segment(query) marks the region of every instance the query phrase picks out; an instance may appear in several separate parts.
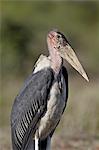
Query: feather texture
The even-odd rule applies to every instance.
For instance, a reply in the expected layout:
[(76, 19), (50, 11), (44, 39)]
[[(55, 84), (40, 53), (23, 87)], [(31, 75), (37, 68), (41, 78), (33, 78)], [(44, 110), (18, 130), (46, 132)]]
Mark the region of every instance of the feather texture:
[(63, 67), (57, 78), (54, 75), (53, 71), (50, 66), (50, 57), (47, 57), (43, 55), (41, 55), (35, 65), (32, 73), (26, 80), (22, 88), (19, 93), (15, 99), (12, 109), (11, 116), (11, 122), (12, 140), (13, 150), (34, 150), (36, 145), (38, 144), (35, 145), (35, 133), (38, 128), (39, 133), (39, 137), (36, 141), (38, 141), (39, 150), (49, 150), (51, 137), (60, 120), (62, 114), (65, 108), (68, 96), (68, 78), (66, 69)]
[[(11, 121), (12, 137), (16, 146), (20, 149), (23, 149), (21, 148), (26, 146), (23, 146), (23, 143), (28, 140), (28, 138), (31, 133), (31, 128), (34, 133), (36, 130), (36, 126), (39, 120), (43, 114), (46, 110), (47, 102), (47, 100), (49, 93), (50, 88), (52, 84), (53, 78), (53, 73), (51, 69), (49, 68), (45, 69), (47, 70), (42, 70), (34, 74), (33, 73), (31, 77), (28, 81), (19, 94), (16, 98), (14, 103), (13, 106), (11, 116)], [(32, 125), (32, 129), (31, 127)]]

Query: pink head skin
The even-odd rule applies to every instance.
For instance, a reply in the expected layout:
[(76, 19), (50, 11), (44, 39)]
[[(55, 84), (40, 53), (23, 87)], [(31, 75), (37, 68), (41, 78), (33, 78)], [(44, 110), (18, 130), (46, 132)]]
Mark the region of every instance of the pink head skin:
[(57, 46), (57, 39), (58, 41), (57, 36), (57, 32), (52, 31), (50, 32), (49, 33), (47, 37), (47, 40), (48, 48), (51, 59), (51, 67), (55, 73), (57, 75), (59, 72), (61, 68), (63, 60), (62, 62), (62, 60), (61, 56), (59, 54)]
[(74, 68), (88, 81), (89, 81), (89, 80), (86, 73), (83, 68), (76, 55), (74, 51), (70, 45), (69, 44), (67, 40), (64, 35), (56, 30), (52, 30), (54, 31), (50, 31), (47, 36), (47, 40), (48, 48), (51, 59), (51, 67), (57, 76), (58, 74), (59, 73), (62, 66), (63, 60), (64, 59), (68, 61), (72, 66)]

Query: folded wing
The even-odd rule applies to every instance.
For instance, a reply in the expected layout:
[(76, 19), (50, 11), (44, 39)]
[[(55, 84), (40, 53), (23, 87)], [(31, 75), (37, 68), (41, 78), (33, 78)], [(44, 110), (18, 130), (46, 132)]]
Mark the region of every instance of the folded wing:
[(48, 97), (52, 83), (54, 78), (52, 69), (50, 68), (45, 68), (47, 69), (42, 69), (42, 70), (37, 72), (37, 73), (32, 74), (25, 83), (19, 94), (16, 98), (13, 105), (11, 115), (11, 121), (12, 139), (13, 150), (18, 150), (25, 149), (26, 144), (27, 145), (29, 138), (33, 137), (33, 135), (35, 132), (37, 128), (37, 123), (38, 125), (39, 120), (46, 111), (46, 109)]

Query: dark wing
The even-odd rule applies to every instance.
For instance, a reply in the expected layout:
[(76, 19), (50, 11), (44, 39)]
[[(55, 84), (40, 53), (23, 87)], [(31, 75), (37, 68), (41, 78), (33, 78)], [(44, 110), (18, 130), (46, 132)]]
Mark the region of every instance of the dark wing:
[(66, 69), (63, 65), (62, 69), (62, 73), (64, 77), (66, 86), (66, 101), (67, 103), (68, 95), (68, 74)]
[(66, 96), (65, 105), (63, 110), (63, 114), (66, 107), (68, 98), (68, 74), (66, 69), (63, 65), (62, 69), (62, 73), (64, 77), (65, 81), (66, 89)]
[(33, 134), (36, 130), (36, 127), (39, 120), (42, 116), (45, 111), (46, 111), (47, 101), (50, 89), (51, 86), (54, 78), (52, 69), (50, 68), (48, 68), (31, 75), (25, 83), (24, 87), (21, 90), (19, 94), (16, 98), (13, 105), (11, 115), (11, 121), (12, 139), (13, 149), (16, 150), (16, 149), (19, 150), (25, 149), (25, 145), (26, 145), (30, 136), (33, 136)]

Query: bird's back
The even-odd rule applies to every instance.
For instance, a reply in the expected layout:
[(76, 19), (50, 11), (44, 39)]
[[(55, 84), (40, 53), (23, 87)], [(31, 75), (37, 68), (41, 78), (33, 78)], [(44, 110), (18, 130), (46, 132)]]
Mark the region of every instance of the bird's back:
[[(12, 109), (11, 118), (11, 122), (12, 138), (13, 150), (31, 150), (34, 146), (34, 142), (33, 137), (38, 127), (39, 131), (41, 147), (45, 146), (42, 144), (47, 142), (49, 136), (51, 136), (57, 125), (60, 119), (66, 105), (68, 92), (68, 81), (66, 69), (62, 66), (62, 75), (61, 77), (60, 75), (58, 79), (55, 79), (54, 74), (50, 66), (50, 58), (43, 55), (41, 55), (35, 65), (32, 73), (25, 82), (23, 87), (20, 91), (15, 100)], [(51, 119), (49, 121), (48, 117), (49, 118)], [(47, 150), (45, 149), (40, 149), (43, 150)]]
[(52, 85), (53, 79), (53, 72), (51, 68), (47, 68), (34, 73), (32, 73), (30, 77), (26, 80), (24, 85), (15, 99), (12, 109), (11, 116), (11, 124), (12, 140), (13, 150), (25, 150), (26, 146), (27, 148), (27, 143), (30, 141), (31, 137), (33, 138), (34, 135), (37, 127), (37, 125), (40, 119), (46, 110), (47, 102), (48, 97), (51, 85)]

